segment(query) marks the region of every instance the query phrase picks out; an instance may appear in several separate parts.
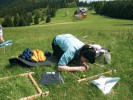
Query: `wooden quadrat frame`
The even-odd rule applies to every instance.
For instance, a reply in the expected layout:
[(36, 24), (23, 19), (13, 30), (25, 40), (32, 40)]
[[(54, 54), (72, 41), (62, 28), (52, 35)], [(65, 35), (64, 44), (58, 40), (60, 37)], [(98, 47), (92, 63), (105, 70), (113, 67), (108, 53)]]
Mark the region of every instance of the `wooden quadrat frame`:
[(36, 89), (38, 92), (38, 94), (32, 95), (27, 97), (23, 97), (23, 98), (17, 100), (33, 100), (40, 97), (45, 97), (49, 95), (49, 91), (47, 91), (43, 92), (40, 88), (35, 80), (32, 75), (34, 72), (27, 72), (29, 73), (25, 73), (12, 76), (4, 77), (0, 78), (0, 82), (2, 80), (7, 80), (13, 77), (20, 76), (24, 76), (29, 78), (34, 85)]

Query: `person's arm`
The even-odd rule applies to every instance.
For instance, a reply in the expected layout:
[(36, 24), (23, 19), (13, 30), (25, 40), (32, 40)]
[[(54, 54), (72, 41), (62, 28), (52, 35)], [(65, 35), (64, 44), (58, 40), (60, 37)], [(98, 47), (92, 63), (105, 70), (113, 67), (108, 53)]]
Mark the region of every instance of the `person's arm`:
[(0, 42), (4, 42), (4, 39), (2, 35), (0, 35)]
[(84, 66), (76, 66), (72, 67), (68, 66), (58, 66), (57, 70), (58, 69), (60, 71), (85, 71), (89, 69)]
[(60, 71), (84, 71), (88, 69), (89, 68), (85, 62), (82, 63), (81, 66), (72, 66), (74, 67), (70, 66), (67, 66), (68, 63), (72, 60), (74, 56), (74, 52), (71, 51), (71, 52), (68, 51), (64, 53), (60, 59), (58, 64), (58, 68), (56, 68)]
[(85, 71), (89, 69), (89, 67), (86, 63), (85, 61), (81, 66), (75, 66), (71, 67), (69, 66), (58, 66), (58, 70), (61, 71)]

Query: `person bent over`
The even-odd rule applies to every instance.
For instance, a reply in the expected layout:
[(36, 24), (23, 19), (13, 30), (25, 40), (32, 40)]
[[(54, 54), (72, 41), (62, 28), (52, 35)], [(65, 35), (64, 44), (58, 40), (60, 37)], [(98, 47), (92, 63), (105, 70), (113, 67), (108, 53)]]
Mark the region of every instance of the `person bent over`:
[[(89, 65), (88, 67), (87, 62), (92, 63), (92, 64), (95, 63), (95, 59), (96, 53), (95, 49), (90, 46), (91, 45), (86, 45), (74, 36), (70, 34), (64, 34), (60, 35), (57, 35), (54, 39), (52, 43), (53, 55), (57, 57), (59, 60), (58, 64), (58, 68), (56, 68), (60, 71), (84, 71), (88, 69), (89, 69)], [(69, 62), (70, 64), (71, 62), (75, 64), (75, 66), (71, 67), (73, 66), (68, 66)]]

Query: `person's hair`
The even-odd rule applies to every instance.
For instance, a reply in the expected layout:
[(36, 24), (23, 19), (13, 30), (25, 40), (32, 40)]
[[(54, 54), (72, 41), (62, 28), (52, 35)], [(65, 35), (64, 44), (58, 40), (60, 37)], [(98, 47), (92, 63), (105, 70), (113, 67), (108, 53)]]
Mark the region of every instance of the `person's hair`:
[(95, 59), (96, 53), (95, 49), (89, 46), (89, 45), (85, 45), (81, 48), (80, 52), (80, 56), (82, 56), (89, 60), (90, 63), (95, 63)]

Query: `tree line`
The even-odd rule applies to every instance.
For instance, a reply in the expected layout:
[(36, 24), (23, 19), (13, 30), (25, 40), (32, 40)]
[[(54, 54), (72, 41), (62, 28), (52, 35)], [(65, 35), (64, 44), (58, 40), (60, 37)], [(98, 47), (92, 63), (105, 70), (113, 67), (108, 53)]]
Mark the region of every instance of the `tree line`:
[[(95, 11), (98, 14), (105, 15), (110, 17), (126, 19), (133, 19), (133, 1), (131, 0), (123, 0), (105, 1), (97, 1), (89, 3), (85, 2), (79, 2), (79, 0), (1, 0), (0, 7), (1, 8), (0, 13), (0, 17), (4, 18), (3, 27), (10, 27), (15, 26), (13, 27), (22, 26), (26, 26), (32, 24), (30, 23), (39, 24), (39, 21), (44, 21), (44, 19), (46, 23), (49, 23), (51, 20), (51, 18), (56, 16), (56, 13), (59, 8), (63, 8), (78, 7), (83, 6), (92, 7)], [(6, 5), (8, 6), (5, 6)]]
[[(30, 23), (39, 24), (40, 19), (42, 21), (43, 21), (45, 16), (45, 22), (47, 23), (51, 21), (51, 18), (56, 16), (56, 13), (59, 8), (73, 7), (77, 7), (78, 3), (79, 5), (79, 0), (14, 0), (14, 3), (13, 0), (9, 0), (5, 0), (6, 4), (5, 2), (6, 5), (8, 1), (12, 2), (11, 3), (11, 5), (8, 5), (8, 6), (1, 9), (0, 12), (0, 17), (3, 17), (4, 18), (3, 27), (10, 27), (15, 26), (13, 27), (22, 26), (26, 26), (32, 24)], [(2, 0), (3, 2), (4, 5), (4, 0)]]
[(93, 9), (94, 7), (95, 12), (98, 14), (105, 15), (111, 17), (117, 18), (128, 19), (133, 19), (133, 1), (131, 0), (115, 0), (113, 1), (107, 1), (109, 2), (102, 1), (96, 2), (92, 2), (88, 5), (91, 6)]
[[(76, 7), (79, 3), (79, 0), (3, 0), (0, 2), (4, 1), (3, 2), (2, 4), (4, 5), (3, 9), (1, 4), (0, 3), (1, 8), (0, 13), (0, 17), (4, 17), (8, 15), (10, 16), (14, 16), (16, 13), (21, 14), (28, 13), (26, 12), (31, 12), (36, 9), (43, 8), (48, 8), (48, 7), (52, 9), (65, 8), (70, 7), (75, 5)], [(11, 5), (9, 5), (6, 7), (7, 6), (3, 4), (7, 4), (7, 2), (11, 2)]]

